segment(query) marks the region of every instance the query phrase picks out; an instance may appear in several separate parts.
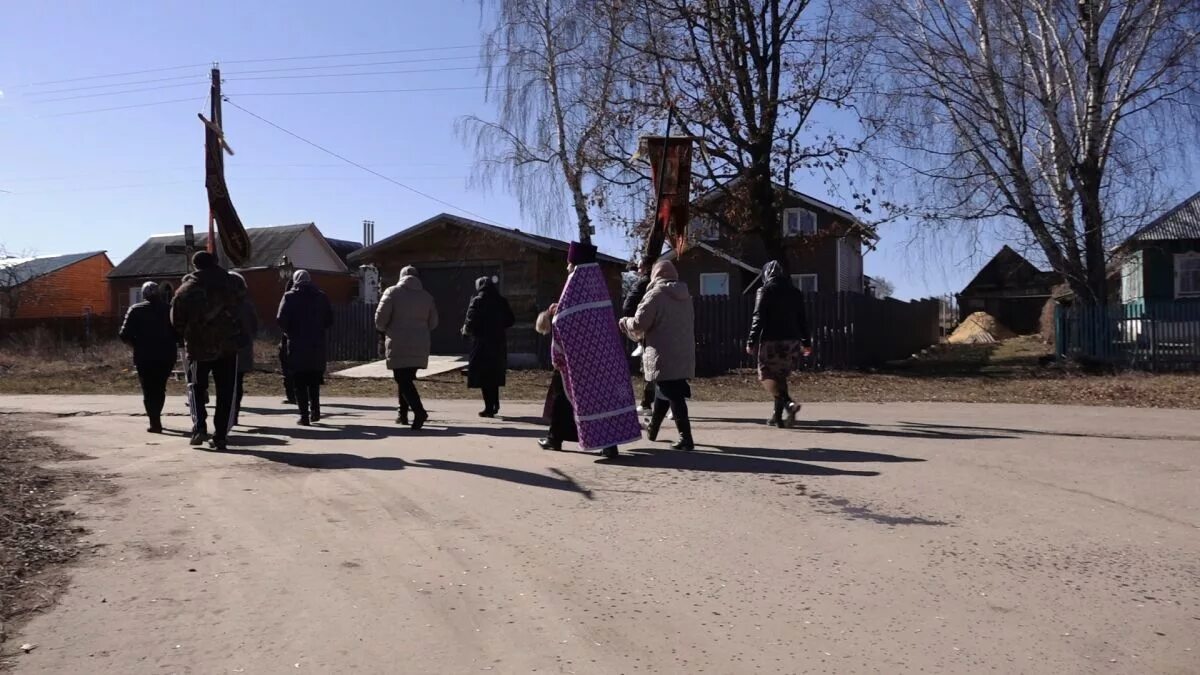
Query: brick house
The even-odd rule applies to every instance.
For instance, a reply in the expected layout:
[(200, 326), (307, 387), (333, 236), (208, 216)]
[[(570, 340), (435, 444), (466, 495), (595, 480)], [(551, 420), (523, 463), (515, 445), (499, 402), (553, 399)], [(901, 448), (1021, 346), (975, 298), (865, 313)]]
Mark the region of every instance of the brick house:
[[(863, 293), (865, 289), (863, 266), (864, 249), (872, 249), (878, 238), (874, 230), (847, 211), (805, 194), (777, 185), (777, 191), (782, 211), (781, 225), (787, 265), (796, 286), (807, 292), (829, 291)], [(721, 227), (717, 219), (707, 214), (723, 212), (727, 190), (713, 190), (693, 201), (688, 245), (681, 256), (670, 250), (662, 257), (674, 261), (681, 276), (695, 295), (737, 297), (753, 287), (762, 267), (768, 260), (767, 250), (759, 235)]]
[[(284, 291), (284, 273), (289, 269), (306, 269), (335, 306), (353, 301), (358, 295), (359, 279), (348, 267), (343, 258), (360, 245), (335, 239), (336, 246), (330, 243), (313, 223), (292, 225), (247, 228), (251, 244), (251, 258), (245, 266), (236, 269), (247, 281), (248, 293), (259, 316), (260, 325), (267, 328), (272, 326)], [(145, 281), (168, 282), (177, 288), (186, 272), (185, 255), (166, 253), (165, 246), (183, 246), (183, 234), (171, 235), (157, 235), (148, 239), (108, 274), (109, 289), (112, 306), (122, 313), (132, 304), (140, 301), (140, 288)], [(195, 247), (203, 250), (207, 241), (207, 233), (197, 233)], [(228, 261), (218, 244), (217, 253), (221, 266), (229, 268)]]
[[(442, 213), (352, 253), (349, 257), (351, 264), (371, 264), (378, 268), (383, 288), (396, 284), (403, 266), (412, 265), (418, 268), (424, 287), (434, 296), (441, 323), (433, 335), (432, 350), (438, 354), (462, 354), (470, 345), (460, 334), (467, 306), (475, 291), (474, 282), (481, 276), (497, 277), (501, 291), (509, 300), (517, 322), (509, 334), (510, 361), (527, 362), (538, 353), (538, 338), (533, 328), (537, 313), (558, 299), (566, 279), (568, 242)], [(622, 274), (627, 262), (601, 253), (599, 260), (615, 303), (619, 302)]]
[(31, 319), (72, 318), (88, 315), (105, 316), (113, 313), (106, 278), (113, 266), (105, 251), (97, 251), (57, 256), (0, 259), (0, 318)]

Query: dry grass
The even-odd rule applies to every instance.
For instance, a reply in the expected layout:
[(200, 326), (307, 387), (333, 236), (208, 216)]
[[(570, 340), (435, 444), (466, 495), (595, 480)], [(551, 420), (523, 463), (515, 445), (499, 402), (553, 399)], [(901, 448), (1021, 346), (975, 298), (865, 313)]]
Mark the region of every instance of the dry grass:
[[(1193, 374), (1157, 374), (1135, 373), (1097, 375), (1047, 366), (1047, 347), (1036, 338), (1019, 338), (998, 343), (943, 347), (875, 373), (848, 372), (800, 373), (791, 381), (795, 397), (805, 401), (919, 402), (950, 401), (989, 403), (1042, 403), (1200, 409), (1200, 376)], [(116, 342), (94, 348), (0, 347), (0, 393), (71, 394), (75, 393), (134, 394), (139, 390), (126, 348)], [(752, 371), (737, 371), (718, 377), (697, 379), (693, 383), (694, 398), (701, 401), (753, 401), (766, 399)], [(247, 394), (277, 396), (283, 393), (273, 343), (261, 342), (256, 349), (260, 370), (247, 376)], [(365, 380), (328, 377), (326, 396), (395, 397), (394, 384), (389, 380)], [(551, 375), (544, 371), (512, 371), (504, 395), (507, 400), (542, 400)], [(439, 399), (477, 398), (478, 393), (466, 388), (462, 373), (449, 373), (421, 382), (424, 396)], [(183, 393), (183, 382), (172, 381), (169, 391)], [(332, 371), (352, 364), (331, 364)]]

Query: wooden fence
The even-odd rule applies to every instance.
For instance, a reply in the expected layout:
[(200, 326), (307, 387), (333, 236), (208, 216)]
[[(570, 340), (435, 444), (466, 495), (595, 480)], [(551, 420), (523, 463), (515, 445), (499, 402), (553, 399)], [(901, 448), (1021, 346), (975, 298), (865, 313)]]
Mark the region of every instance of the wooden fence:
[(1153, 370), (1200, 368), (1200, 303), (1160, 301), (1134, 303), (1118, 306), (1058, 305), (1055, 314), (1055, 331), (1056, 352), (1060, 357), (1097, 362), (1113, 366)]
[(376, 305), (356, 302), (348, 304), (333, 306), (334, 322), (327, 334), (327, 358), (331, 361), (370, 361), (382, 358), (381, 346), (382, 342), (376, 330), (374, 320)]

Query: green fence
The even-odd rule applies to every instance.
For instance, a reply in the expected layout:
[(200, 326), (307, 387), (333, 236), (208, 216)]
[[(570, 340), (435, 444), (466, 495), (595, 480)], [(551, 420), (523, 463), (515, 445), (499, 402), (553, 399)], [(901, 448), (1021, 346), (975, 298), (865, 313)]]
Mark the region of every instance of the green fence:
[(1200, 367), (1200, 302), (1147, 302), (1143, 301), (1119, 306), (1058, 306), (1055, 314), (1056, 352), (1060, 357), (1104, 363), (1115, 366), (1155, 370), (1166, 369), (1190, 369)]

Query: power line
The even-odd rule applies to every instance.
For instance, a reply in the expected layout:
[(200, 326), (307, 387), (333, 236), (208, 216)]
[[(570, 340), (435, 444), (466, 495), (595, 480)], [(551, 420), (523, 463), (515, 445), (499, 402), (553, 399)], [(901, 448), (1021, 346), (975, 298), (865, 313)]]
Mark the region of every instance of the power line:
[(230, 105), (292, 137), (325, 153), (404, 189), (482, 221), (498, 225), (500, 225), (489, 219), (424, 192), (416, 189), (364, 165), (360, 164), (299, 135), (241, 106), (227, 97), (222, 100)]
[(40, 86), (98, 79), (102, 79), (160, 72), (165, 72), (190, 68), (204, 67), (211, 64), (202, 63), (198, 64), (194, 64), (156, 68), (139, 70), (116, 73), (97, 75), (29, 83), (21, 86), (29, 87), (32, 86)]
[(489, 87), (482, 85), (475, 86), (418, 88), (394, 89), (360, 90), (318, 91), (284, 92), (252, 92), (240, 93), (236, 94), (243, 97), (258, 96), (303, 96), (373, 94), (430, 92), (476, 90), (485, 89)]
[(249, 77), (240, 77), (222, 78), (226, 82), (249, 81), (265, 81), (297, 79), (347, 77), (424, 73), (446, 72), (470, 70), (477, 70), (477, 66), (460, 66), (456, 67), (381, 71), (375, 71), (355, 73), (308, 74), (300, 75), (284, 75)]
[(44, 118), (50, 118), (79, 115), (92, 113), (122, 110), (186, 102), (204, 101), (206, 97), (193, 97), (191, 98), (184, 98), (128, 105), (68, 112), (44, 115), (38, 116)]
[(477, 44), (466, 45), (420, 48), (349, 53), (267, 58), (224, 61), (225, 64), (236, 64), (318, 59), (351, 57), (420, 52), (448, 51), (460, 49), (477, 48), (481, 46)]
[(227, 72), (222, 75), (234, 76), (254, 74), (288, 72), (365, 67), (387, 65), (402, 65), (416, 63), (425, 63), (472, 59), (476, 56), (454, 56), (452, 57), (437, 57), (421, 59), (407, 59), (344, 64), (333, 64), (313, 66), (298, 66), (283, 68), (273, 68)]
[(181, 75), (162, 78), (158, 78), (101, 84), (60, 89), (36, 91), (28, 92), (29, 95), (38, 95), (36, 96), (71, 93), (82, 91), (143, 84), (152, 84), (161, 82), (174, 81), (188, 79), (206, 79), (210, 76), (207, 74), (193, 74), (191, 75)]
[(70, 96), (29, 101), (37, 104), (58, 102), (99, 97), (112, 96), (174, 88), (185, 87), (200, 87), (200, 82), (189, 82), (183, 83), (160, 85), (156, 86), (106, 92), (100, 92)]

